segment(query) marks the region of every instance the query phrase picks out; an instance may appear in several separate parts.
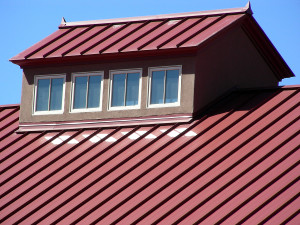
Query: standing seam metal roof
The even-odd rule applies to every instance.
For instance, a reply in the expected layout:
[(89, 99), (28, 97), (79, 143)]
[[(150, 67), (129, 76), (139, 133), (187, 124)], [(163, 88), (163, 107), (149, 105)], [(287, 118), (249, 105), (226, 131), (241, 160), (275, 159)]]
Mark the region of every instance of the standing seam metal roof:
[(212, 224), (277, 224), (281, 223), (296, 224), (299, 220), (299, 129), (299, 108), (300, 86), (270, 89), (240, 91), (233, 93), (203, 112), (190, 123), (184, 123), (161, 125), (103, 128), (48, 132), (15, 133), (18, 127), (19, 106), (4, 106), (0, 107), (1, 191), (1, 200), (0, 204), (2, 224), (57, 224), (138, 224), (191, 224), (195, 223)]
[(117, 53), (136, 52), (150, 50), (196, 47), (216, 33), (234, 23), (246, 15), (246, 13), (251, 13), (249, 6), (243, 8), (224, 10), (179, 14), (173, 14), (160, 16), (110, 20), (84, 22), (62, 23), (58, 30), (49, 36), (11, 59), (11, 61), (29, 59), (37, 59), (76, 56), (105, 54), (110, 53)]

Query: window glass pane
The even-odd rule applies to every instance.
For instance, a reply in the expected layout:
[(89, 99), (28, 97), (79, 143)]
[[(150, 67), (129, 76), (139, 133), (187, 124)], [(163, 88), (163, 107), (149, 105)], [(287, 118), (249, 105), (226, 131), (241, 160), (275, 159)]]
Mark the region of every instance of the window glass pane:
[(111, 106), (124, 106), (124, 102), (125, 86), (125, 74), (116, 74), (114, 75), (113, 76), (112, 94), (112, 99)]
[(165, 71), (154, 71), (152, 72), (151, 85), (151, 93), (150, 104), (161, 104), (163, 103), (164, 85), (164, 75)]
[(173, 103), (178, 101), (178, 84), (179, 74), (179, 70), (167, 70), (166, 73), (166, 84), (165, 99), (165, 103)]
[(51, 79), (38, 79), (37, 86), (36, 106), (36, 111), (48, 111), (49, 94), (50, 80)]
[(90, 76), (89, 79), (88, 100), (88, 104), (87, 107), (90, 108), (96, 108), (100, 106), (101, 81), (101, 76)]
[(139, 85), (139, 80), (140, 74), (138, 73), (128, 73), (127, 76), (127, 82), (126, 99), (126, 106), (128, 106), (137, 105), (138, 103)]
[(54, 78), (56, 79), (51, 79), (51, 86), (50, 103), (50, 110), (61, 110), (62, 108), (62, 104), (63, 86), (63, 78)]
[(73, 108), (75, 109), (79, 109), (86, 108), (86, 103), (87, 85), (87, 76), (84, 76), (80, 77), (76, 77), (75, 80), (74, 95), (74, 99)]

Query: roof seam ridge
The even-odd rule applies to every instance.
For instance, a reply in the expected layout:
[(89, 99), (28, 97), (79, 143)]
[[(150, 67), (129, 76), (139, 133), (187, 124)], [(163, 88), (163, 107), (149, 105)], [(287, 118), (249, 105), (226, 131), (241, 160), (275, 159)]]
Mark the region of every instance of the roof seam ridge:
[[(94, 34), (88, 37), (80, 42), (69, 49), (63, 52), (61, 55), (64, 56), (77, 48), (93, 38), (100, 34), (106, 30), (111, 26), (111, 24), (107, 24), (107, 26), (102, 29), (101, 29)], [(97, 26), (93, 26), (94, 29)]]
[(184, 29), (180, 32), (179, 32), (163, 42), (157, 46), (157, 49), (161, 48), (163, 46), (169, 42), (170, 41), (178, 37), (185, 32), (191, 29), (195, 26), (200, 23), (207, 18), (207, 16), (203, 16), (201, 17), (196, 21)]
[(197, 35), (206, 30), (210, 27), (212, 26), (227, 16), (225, 15), (223, 15), (221, 16), (208, 24), (193, 34), (181, 41), (177, 44), (176, 43), (177, 48), (178, 48), (185, 43), (193, 38)]
[(118, 49), (118, 52), (121, 52), (122, 51), (131, 45), (138, 40), (143, 38), (152, 32), (160, 27), (168, 21), (167, 19), (166, 19), (162, 21), (158, 24), (146, 32), (134, 39), (122, 47)]
[[(0, 159), (0, 164), (8, 159), (12, 156), (14, 155), (21, 150), (25, 148), (29, 145), (33, 143), (33, 142), (37, 140), (41, 137), (44, 136), (45, 133), (48, 133), (45, 131), (43, 132), (39, 135), (38, 135), (30, 141), (25, 144), (24, 144), (18, 148), (13, 152), (1, 160)], [(21, 135), (25, 137), (25, 136), (29, 133), (26, 133), (24, 134)]]
[[(258, 121), (267, 115), (271, 110), (270, 108), (270, 110), (252, 122), (229, 139), (227, 140), (222, 144), (215, 148), (213, 152), (215, 152), (223, 147), (233, 140), (252, 126)], [(229, 126), (224, 130), (218, 133), (220, 135), (247, 117), (263, 105), (263, 103), (259, 105), (252, 109), (244, 115)], [(178, 205), (174, 207), (173, 206), (172, 210), (168, 211), (168, 213), (166, 213), (154, 222), (154, 223), (158, 223), (159, 222), (175, 210), (179, 207)], [(203, 143), (203, 144), (196, 148), (194, 151), (201, 149), (204, 145), (206, 143)], [(205, 142), (208, 142), (215, 138), (214, 136), (207, 141)], [(274, 108), (279, 107), (279, 106), (280, 103), (273, 107)], [(222, 159), (219, 160), (219, 161), (214, 164), (214, 165), (216, 164), (220, 161), (222, 161)], [(241, 143), (240, 147), (242, 145)]]
[[(261, 158), (246, 169), (241, 173), (240, 172), (239, 177), (241, 177), (257, 166), (269, 157), (274, 154), (281, 148), (286, 144), (293, 139), (298, 135), (296, 131), (294, 134), (289, 137), (284, 141), (277, 146)], [(276, 167), (276, 166), (287, 158), (294, 153), (297, 149), (297, 147), (296, 147), (282, 158), (273, 164), (267, 169), (265, 171), (263, 175), (264, 175), (272, 169)], [(236, 207), (235, 209), (231, 210), (232, 211), (228, 213), (222, 218), (217, 222), (217, 224), (221, 224), (223, 222), (235, 213), (238, 208)], [(281, 129), (281, 132), (276, 132), (279, 134), (278, 135), (288, 128), (286, 126), (285, 129)], [(263, 143), (251, 151), (254, 151), (255, 149), (259, 150), (259, 149)], [(254, 182), (260, 178), (255, 178), (251, 180)], [(274, 135), (270, 137), (274, 137), (277, 136), (275, 133)], [(244, 157), (248, 157), (250, 155), (248, 154)], [(249, 182), (248, 183), (244, 186), (248, 186)]]
[[(180, 146), (170, 154), (160, 161), (165, 160), (175, 154), (188, 145), (199, 138), (200, 136), (206, 132), (211, 129), (219, 123), (221, 122), (228, 117), (235, 111), (233, 110), (232, 110), (219, 119), (199, 133), (194, 137)], [(188, 158), (192, 156), (192, 155), (196, 153), (198, 148), (196, 148), (196, 149), (182, 159), (177, 162), (167, 170), (165, 171), (167, 172), (171, 170), (173, 168), (177, 166), (183, 162)], [(171, 183), (175, 182), (180, 177), (184, 174), (188, 172), (190, 168), (184, 171), (166, 184), (164, 189)], [(214, 139), (217, 135), (221, 135), (222, 133), (222, 131), (210, 138), (206, 143), (205, 141), (206, 145), (209, 141)], [(207, 118), (203, 118), (196, 122), (194, 126), (196, 126), (198, 125), (206, 119)], [(144, 218), (142, 217), (139, 218), (133, 222), (134, 224), (139, 222)], [(119, 218), (113, 223), (119, 222), (120, 218)], [(121, 217), (125, 216), (123, 217), (127, 216), (127, 215), (128, 212)], [(200, 145), (203, 147), (204, 144)], [(155, 194), (156, 192), (151, 195), (151, 196)], [(149, 182), (148, 184), (145, 185), (149, 185)], [(242, 106), (244, 104), (243, 102)], [(188, 132), (187, 129), (186, 132)], [(181, 135), (183, 135), (182, 132)], [(94, 221), (95, 222), (99, 220)], [(140, 205), (142, 202), (139, 204)], [(158, 221), (154, 222), (155, 223)]]
[[(261, 177), (259, 176), (253, 179), (238, 190), (223, 201), (217, 206), (197, 221), (203, 221), (213, 213), (221, 207), (227, 203), (244, 190), (259, 179)], [(237, 165), (236, 163), (240, 164), (242, 162), (248, 158), (250, 156), (256, 152), (263, 146), (264, 146), (269, 142), (271, 141), (289, 127), (296, 119), (294, 119), (294, 120), (274, 134), (265, 141), (260, 144), (234, 164), (232, 167), (233, 168)], [(267, 157), (265, 156), (260, 160), (256, 162), (246, 169), (240, 174), (233, 179), (224, 186), (222, 188), (224, 187), (224, 189), (228, 187), (235, 182), (241, 177), (247, 173), (255, 167), (261, 162), (259, 161), (264, 161)], [(242, 144), (237, 147), (236, 146), (237, 152), (240, 149), (252, 140), (258, 136), (254, 134), (250, 139), (251, 140), (248, 139)], [(267, 129), (271, 127), (273, 123), (268, 124), (264, 129), (259, 132), (261, 134)], [(271, 150), (272, 154), (284, 145), (280, 145), (274, 149), (277, 149), (272, 151)], [(233, 211), (232, 209), (232, 214), (228, 213), (231, 215), (243, 205), (239, 205), (239, 207), (236, 207)], [(278, 165), (275, 162), (271, 167), (271, 169), (275, 167), (274, 165)], [(249, 202), (245, 200), (242, 204), (246, 204)], [(225, 221), (222, 220), (222, 222), (218, 222), (218, 224), (220, 224)], [(282, 158), (277, 162), (282, 162)], [(262, 177), (265, 173), (269, 172), (267, 171), (261, 175)], [(293, 138), (295, 134), (290, 137), (291, 138)], [(291, 154), (286, 154), (289, 155)]]
[[(104, 42), (113, 36), (126, 28), (132, 24), (130, 23), (128, 23), (124, 25), (118, 29), (106, 36), (102, 38), (98, 41), (84, 50), (79, 53), (82, 55), (94, 48), (98, 45)], [(110, 25), (109, 28), (105, 29), (106, 30), (107, 30), (113, 26), (114, 25)]]
[(127, 37), (134, 33), (138, 30), (142, 28), (148, 24), (150, 23), (148, 22), (144, 23), (141, 24), (137, 27), (131, 31), (127, 34), (126, 34), (114, 41), (110, 44), (100, 50), (99, 51), (100, 54), (110, 48), (116, 44), (120, 41), (125, 39)]
[[(206, 185), (207, 187), (209, 186), (222, 176), (229, 172), (232, 169), (237, 165), (248, 158), (250, 154), (251, 155), (258, 150), (259, 150), (260, 146), (258, 146), (250, 152), (245, 156), (243, 157), (238, 161), (229, 167)], [(176, 221), (178, 223), (191, 214), (209, 200), (209, 196), (207, 198), (197, 205), (197, 207), (194, 207), (193, 210), (188, 212)], [(222, 162), (224, 158), (226, 158), (237, 151), (242, 147), (249, 143), (248, 139), (234, 149), (233, 151), (229, 153), (213, 165), (218, 164), (218, 162)], [(273, 135), (266, 141), (261, 144), (261, 145), (265, 145), (265, 144), (273, 139), (273, 137), (278, 135), (283, 131), (289, 127), (289, 125), (286, 125), (286, 126), (277, 132)], [(240, 131), (230, 139), (230, 142), (244, 132)], [(231, 185), (232, 182), (235, 182), (235, 179), (233, 179), (224, 186), (222, 187), (226, 188), (227, 186)], [(197, 223), (201, 223), (205, 219), (205, 215), (197, 221)], [(249, 128), (255, 123), (252, 122), (246, 127), (244, 129)], [(265, 126), (264, 130), (259, 131), (259, 133), (263, 133), (267, 128)], [(201, 187), (200, 189), (194, 193), (200, 193)], [(225, 147), (225, 143), (220, 146)], [(224, 142), (229, 144), (228, 140)], [(243, 187), (248, 187), (248, 184)], [(217, 148), (220, 149), (220, 147)]]
[(24, 59), (27, 59), (41, 50), (46, 47), (50, 45), (67, 34), (76, 29), (76, 27), (69, 29), (61, 34), (54, 38), (50, 41), (49, 41), (36, 49), (29, 53), (24, 56)]
[[(63, 206), (68, 202), (77, 197), (81, 192), (82, 191), (78, 192), (67, 199), (66, 199), (52, 210), (40, 218), (36, 221), (35, 222), (35, 223), (39, 223), (47, 217), (56, 211)], [(90, 187), (93, 183), (98, 182), (97, 180), (100, 180), (101, 178), (102, 177), (109, 172), (109, 171), (99, 177), (90, 184), (83, 189), (84, 190), (85, 190)], [(160, 126), (158, 125), (156, 125), (148, 131), (143, 135), (140, 138), (140, 139), (144, 136), (148, 135), (149, 132), (153, 132), (151, 131), (155, 129)], [(139, 140), (136, 140), (131, 143), (134, 144)], [(130, 136), (130, 134), (129, 134), (125, 136)], [(126, 148), (128, 147), (123, 147)], [(135, 132), (134, 130), (133, 132)]]
[(43, 55), (43, 58), (45, 58), (62, 47), (72, 41), (79, 37), (83, 34), (89, 31), (90, 30), (95, 26), (93, 25), (92, 25), (88, 27), (82, 31), (70, 38), (66, 40), (62, 43), (49, 51)]
[[(253, 198), (255, 197), (269, 187), (285, 175), (289, 173), (291, 171), (297, 166), (300, 164), (297, 162), (292, 165), (286, 170), (284, 171), (279, 175), (271, 181), (268, 183), (252, 196), (249, 198)], [(299, 181), (299, 177), (297, 177), (293, 180), (277, 193), (271, 197), (271, 198), (279, 194), (280, 194), (285, 191), (294, 184)], [(237, 223), (237, 224), (241, 225), (242, 224), (246, 221), (254, 214), (255, 214), (256, 210), (253, 211)], [(296, 147), (293, 152), (298, 149)], [(279, 160), (280, 162), (282, 161), (280, 160)], [(269, 201), (269, 200), (270, 199), (266, 200)], [(261, 206), (262, 205), (258, 206), (261, 207)], [(287, 157), (282, 157), (285, 158)]]
[[(140, 50), (148, 45), (152, 42), (156, 40), (160, 37), (164, 35), (181, 24), (187, 20), (185, 17), (184, 19), (183, 19), (179, 22), (170, 27), (164, 31), (158, 34), (157, 34), (152, 38), (143, 44), (138, 47), (137, 49)], [(166, 22), (168, 22), (171, 20), (166, 20)]]

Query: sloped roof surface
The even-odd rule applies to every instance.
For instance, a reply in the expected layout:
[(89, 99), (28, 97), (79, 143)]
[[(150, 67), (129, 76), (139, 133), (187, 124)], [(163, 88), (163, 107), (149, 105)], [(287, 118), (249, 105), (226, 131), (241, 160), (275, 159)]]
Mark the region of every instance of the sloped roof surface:
[(36, 59), (88, 55), (96, 55), (110, 53), (139, 52), (149, 50), (195, 47), (215, 34), (219, 31), (224, 29), (244, 16), (249, 9), (249, 7), (229, 10), (220, 10), (204, 12), (162, 15), (163, 16), (142, 17), (84, 22), (76, 22), (62, 23), (57, 31), (11, 59), (12, 60)]
[(125, 127), (101, 128), (94, 130), (81, 130), (27, 133), (17, 134), (19, 106), (2, 106), (0, 113), (1, 185), (1, 224), (49, 224), (53, 223), (66, 224), (132, 224), (170, 224), (174, 223), (191, 224), (196, 223), (213, 224), (217, 223), (232, 224), (256, 224), (260, 223), (277, 224), (284, 222), (295, 225), (300, 219), (298, 212), (300, 203), (299, 196), (299, 142), (299, 107), (300, 87), (239, 91), (228, 96), (187, 124), (179, 124)]

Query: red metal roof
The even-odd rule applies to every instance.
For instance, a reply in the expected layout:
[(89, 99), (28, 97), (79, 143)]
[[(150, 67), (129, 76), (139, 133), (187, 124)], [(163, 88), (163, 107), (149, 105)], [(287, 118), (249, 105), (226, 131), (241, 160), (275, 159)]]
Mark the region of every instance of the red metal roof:
[(34, 59), (75, 56), (125, 52), (153, 50), (174, 48), (193, 47), (197, 46), (220, 30), (235, 22), (245, 15), (245, 12), (238, 14), (228, 14), (224, 13), (220, 15), (195, 15), (191, 16), (187, 15), (183, 17), (172, 17), (161, 19), (153, 19), (134, 21), (126, 21), (122, 22), (118, 21), (107, 23), (98, 22), (97, 24), (79, 23), (72, 25), (72, 23), (60, 26), (60, 29), (48, 37), (11, 59), (12, 60)]
[(138, 57), (143, 56), (155, 56), (158, 54), (162, 55), (195, 53), (198, 48), (207, 41), (218, 35), (223, 31), (238, 24), (250, 35), (253, 42), (260, 52), (272, 66), (279, 79), (295, 76), (293, 73), (251, 15), (252, 13), (249, 2), (246, 7), (230, 9), (173, 14), (127, 18), (111, 19), (91, 21), (75, 22), (66, 22), (63, 18), (62, 23), (57, 31), (9, 60), (21, 66), (45, 65), (45, 63), (79, 63), (96, 61), (102, 58), (115, 57), (126, 58), (134, 56)]
[(66, 224), (137, 224), (191, 224), (195, 223), (212, 224), (257, 224), (261, 223), (276, 224), (283, 222), (296, 225), (300, 219), (298, 211), (300, 205), (299, 194), (300, 187), (299, 178), (300, 141), (299, 134), (299, 108), (300, 86), (281, 88), (237, 91), (219, 101), (190, 122), (164, 125), (144, 125), (129, 127), (114, 127), (108, 128), (17, 133), (19, 106), (2, 106), (0, 110), (1, 188), (1, 224), (49, 224), (53, 223)]

